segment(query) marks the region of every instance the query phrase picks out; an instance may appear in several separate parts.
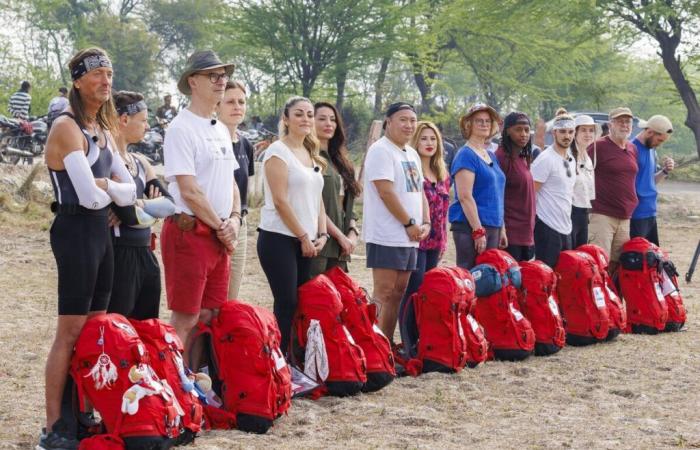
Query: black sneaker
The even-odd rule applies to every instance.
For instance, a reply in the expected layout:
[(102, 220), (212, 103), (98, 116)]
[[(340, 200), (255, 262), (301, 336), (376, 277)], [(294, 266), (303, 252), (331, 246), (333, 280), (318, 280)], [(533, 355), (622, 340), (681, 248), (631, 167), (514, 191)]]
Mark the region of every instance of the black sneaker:
[(52, 426), (52, 432), (47, 432), (46, 428), (43, 428), (39, 443), (35, 448), (35, 450), (77, 450), (80, 442), (74, 437), (69, 436), (61, 426), (62, 425), (60, 419)]

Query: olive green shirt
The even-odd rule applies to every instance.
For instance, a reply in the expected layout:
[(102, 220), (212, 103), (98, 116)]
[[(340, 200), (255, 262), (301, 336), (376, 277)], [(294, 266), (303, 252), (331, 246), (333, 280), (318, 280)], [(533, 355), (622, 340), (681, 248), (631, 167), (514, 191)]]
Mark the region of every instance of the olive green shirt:
[[(354, 199), (346, 189), (341, 201), (342, 178), (331, 162), (328, 154), (326, 150), (321, 150), (320, 154), (328, 163), (323, 174), (324, 184), (322, 192), (322, 198), (326, 214), (337, 227), (346, 235), (349, 230), (349, 225), (353, 215), (353, 210)], [(340, 246), (336, 240), (331, 237), (318, 255), (329, 258), (338, 258), (344, 261), (350, 261), (349, 255), (340, 256), (341, 250)]]

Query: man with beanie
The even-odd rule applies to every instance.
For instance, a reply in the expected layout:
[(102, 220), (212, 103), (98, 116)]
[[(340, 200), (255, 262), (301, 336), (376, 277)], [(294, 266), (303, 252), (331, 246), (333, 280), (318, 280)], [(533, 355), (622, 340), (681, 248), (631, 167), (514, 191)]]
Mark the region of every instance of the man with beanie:
[(664, 157), (661, 170), (657, 170), (657, 156), (656, 149), (668, 139), (673, 131), (672, 123), (668, 118), (662, 115), (655, 115), (645, 122), (640, 120), (640, 127), (644, 129), (632, 141), (637, 150), (637, 162), (639, 169), (635, 182), (637, 195), (639, 202), (632, 215), (630, 223), (630, 237), (642, 237), (659, 246), (658, 230), (656, 218), (657, 200), (657, 184), (663, 181), (674, 168), (676, 162), (670, 157)]
[(574, 119), (563, 110), (559, 110), (554, 120), (552, 128), (554, 142), (541, 153), (533, 163), (531, 168), (536, 194), (536, 218), (534, 231), (535, 257), (553, 268), (557, 264), (560, 252), (571, 248), (570, 234), (572, 229), (571, 212), (575, 179), (575, 161), (570, 151), (570, 146), (574, 138)]
[(638, 203), (635, 185), (635, 180), (638, 172), (637, 149), (629, 140), (633, 124), (633, 114), (628, 107), (618, 107), (609, 112), (609, 134), (599, 139), (589, 146), (587, 150), (594, 164), (595, 188), (596, 198), (591, 201), (592, 207), (589, 225), (589, 242), (603, 248), (609, 255), (609, 273), (614, 273), (617, 268), (622, 246), (630, 238), (630, 218)]
[(373, 279), (373, 296), (379, 306), (379, 326), (384, 334), (392, 340), (397, 321), (400, 303), (406, 289), (411, 272), (416, 269), (418, 244), (430, 233), (430, 220), (427, 200), (422, 190), (423, 182), (421, 161), (417, 151), (407, 145), (416, 129), (417, 117), (413, 106), (404, 102), (390, 104), (386, 112), (384, 125), (385, 135), (369, 147), (364, 164), (363, 239), (366, 243), (367, 267), (372, 269)]

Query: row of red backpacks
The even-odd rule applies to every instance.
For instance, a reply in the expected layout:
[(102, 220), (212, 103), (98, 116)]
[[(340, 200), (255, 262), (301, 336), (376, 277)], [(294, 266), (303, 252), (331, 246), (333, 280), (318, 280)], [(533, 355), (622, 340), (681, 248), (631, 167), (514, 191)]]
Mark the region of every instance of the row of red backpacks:
[(616, 284), (608, 274), (608, 256), (602, 248), (590, 244), (562, 253), (554, 270), (540, 261), (516, 262), (508, 253), (497, 249), (486, 250), (476, 258), (477, 265), (469, 271), (456, 267), (438, 267), (426, 273), (423, 284), (402, 306), (400, 312), (400, 326), (403, 343), (395, 348), (396, 358), (412, 376), (424, 372), (456, 372), (467, 366), (472, 367), (489, 359), (517, 361), (533, 355), (543, 356), (555, 353), (566, 345), (579, 346), (614, 340), (622, 332), (655, 334), (662, 331), (680, 331), (686, 320), (686, 313), (678, 286), (678, 274), (667, 253), (643, 238), (633, 238), (623, 246)]

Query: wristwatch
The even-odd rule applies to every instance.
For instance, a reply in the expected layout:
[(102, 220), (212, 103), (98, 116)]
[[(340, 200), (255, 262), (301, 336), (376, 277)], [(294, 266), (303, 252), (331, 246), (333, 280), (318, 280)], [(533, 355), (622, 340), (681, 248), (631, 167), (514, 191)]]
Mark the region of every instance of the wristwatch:
[(416, 224), (416, 222), (414, 218), (410, 218), (408, 222), (409, 223), (404, 224), (404, 227), (407, 228), (412, 226)]

